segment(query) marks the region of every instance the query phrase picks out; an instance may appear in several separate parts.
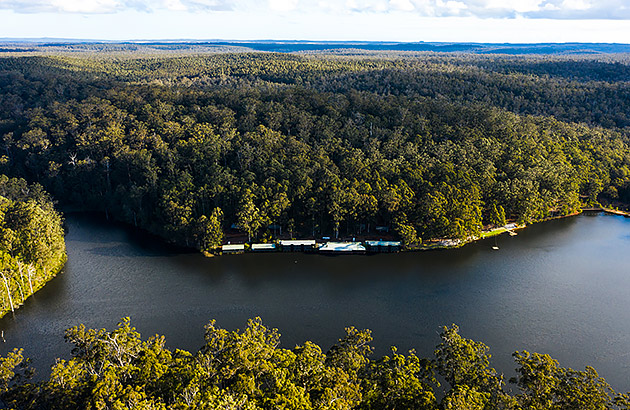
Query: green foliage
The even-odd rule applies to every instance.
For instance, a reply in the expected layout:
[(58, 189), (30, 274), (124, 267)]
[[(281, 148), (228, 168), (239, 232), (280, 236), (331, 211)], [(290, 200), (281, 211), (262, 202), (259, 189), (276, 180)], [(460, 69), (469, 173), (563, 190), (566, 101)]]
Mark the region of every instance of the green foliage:
[(394, 220), (393, 227), (396, 233), (401, 239), (405, 247), (412, 247), (420, 242), (416, 230), (413, 225), (409, 224), (407, 220), (406, 215), (402, 214)]
[(493, 392), (501, 388), (503, 381), (493, 368), (489, 367), (490, 360), (489, 349), (485, 344), (461, 337), (458, 326), (453, 325), (449, 327), (444, 327), (440, 336), (442, 340), (435, 351), (437, 372), (453, 387), (467, 386), (481, 392)]
[(431, 385), (437, 383), (433, 376), (430, 361), (420, 359), (411, 351), (408, 356), (398, 354), (396, 348), (392, 348), (392, 356), (386, 356), (379, 360), (370, 363), (365, 367), (363, 378), (364, 399), (359, 408), (364, 409), (404, 409), (408, 408), (421, 409), (436, 409), (437, 402)]
[[(580, 371), (560, 367), (556, 361), (545, 355), (515, 352), (514, 356), (519, 367), (514, 381), (521, 390), (514, 395), (503, 390), (501, 380), (488, 365), (487, 346), (459, 336), (457, 327), (445, 328), (434, 358), (421, 359), (412, 351), (406, 355), (400, 354), (394, 346), (390, 355), (374, 360), (370, 359), (370, 331), (348, 328), (344, 337), (324, 354), (319, 346), (309, 341), (292, 349), (281, 348), (279, 331), (265, 327), (259, 317), (249, 321), (245, 329), (232, 331), (219, 328), (213, 320), (205, 327), (205, 344), (196, 352), (166, 349), (164, 336), (154, 336), (145, 341), (131, 325), (129, 318), (124, 318), (113, 331), (76, 326), (66, 331), (66, 340), (74, 346), (70, 360), (57, 360), (48, 378), (32, 383), (28, 377), (31, 373), (19, 349), (0, 359), (0, 398), (5, 406), (16, 409), (234, 409), (324, 409), (331, 410), (354, 409), (425, 409), (429, 410), (540, 409), (564, 409), (587, 410), (628, 408), (628, 394), (618, 394), (590, 367)], [(449, 382), (449, 388), (440, 393), (441, 401), (436, 400), (436, 371)]]
[(98, 210), (182, 244), (209, 251), (222, 244), (222, 230), (236, 225), (251, 240), (289, 234), (296, 237), (377, 235), (376, 226), (386, 226), (410, 247), (420, 239), (447, 238), (465, 239), (478, 236), (483, 225), (502, 225), (506, 219), (526, 223), (569, 214), (585, 203), (619, 200), (630, 201), (629, 95), (626, 66), (582, 58), (578, 60), (466, 56), (340, 56), (239, 53), (198, 56), (161, 56), (80, 58), (61, 56), (0, 59), (0, 171), (41, 183), (66, 205), (85, 210)]
[(475, 387), (471, 388), (466, 385), (459, 385), (450, 390), (447, 396), (443, 399), (442, 404), (444, 410), (483, 410), (488, 405), (490, 397), (490, 393), (479, 392)]
[[(515, 360), (519, 366), (517, 370), (518, 376), (510, 381), (517, 384), (522, 393), (516, 397), (518, 401), (524, 408), (539, 409), (562, 409), (601, 410), (611, 408), (611, 398), (614, 393), (608, 384), (597, 373), (592, 367), (587, 367), (583, 372), (560, 367), (557, 361), (547, 355), (525, 352), (514, 352)], [(621, 404), (619, 397), (616, 403)]]
[(202, 215), (197, 222), (196, 240), (201, 251), (210, 251), (220, 247), (223, 240), (223, 233), (222, 226), (223, 213), (220, 208), (214, 208), (209, 217)]
[(497, 206), (496, 204), (492, 204), (492, 206), (489, 211), (488, 219), (487, 223), (494, 226), (504, 226), (506, 223), (505, 209), (501, 205)]
[(8, 178), (0, 174), (0, 317), (23, 303), (25, 299), (39, 289), (60, 271), (66, 261), (64, 235), (61, 216), (55, 211), (50, 198), (43, 191), (39, 185), (28, 185), (24, 180)]

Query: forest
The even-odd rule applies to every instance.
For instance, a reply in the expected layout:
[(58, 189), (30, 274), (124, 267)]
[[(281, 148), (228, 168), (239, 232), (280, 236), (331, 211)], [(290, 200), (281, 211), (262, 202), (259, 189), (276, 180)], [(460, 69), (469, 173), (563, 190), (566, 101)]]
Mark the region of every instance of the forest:
[[(67, 211), (94, 211), (157, 234), (170, 241), (211, 253), (237, 231), (243, 240), (269, 241), (279, 237), (382, 237), (384, 230), (410, 248), (437, 238), (469, 239), (478, 235), (482, 229), (512, 221), (530, 223), (573, 213), (586, 205), (627, 206), (630, 202), (630, 67), (627, 57), (593, 56), (516, 56), (346, 51), (323, 53), (284, 54), (243, 52), (196, 55), (138, 55), (118, 51), (108, 54), (2, 55), (0, 59), (0, 255), (2, 259), (2, 313), (10, 312), (60, 270), (65, 261), (62, 219), (54, 204)], [(8, 408), (23, 409), (246, 409), (307, 408), (336, 409), (630, 409), (630, 396), (616, 393), (590, 366), (582, 371), (564, 368), (548, 355), (515, 351), (516, 376), (507, 381), (491, 367), (488, 346), (463, 337), (455, 325), (443, 328), (433, 358), (420, 358), (412, 351), (371, 359), (371, 332), (348, 327), (346, 335), (327, 351), (310, 341), (290, 349), (280, 347), (279, 331), (265, 327), (257, 317), (242, 330), (229, 331), (208, 323), (202, 347), (196, 352), (168, 348), (162, 335), (143, 340), (126, 318), (112, 331), (77, 326), (66, 331), (66, 340), (74, 346), (70, 360), (58, 359), (47, 378), (37, 377), (19, 348), (0, 359), (0, 398)]]
[(29, 185), (22, 179), (15, 179), (0, 175), (0, 257), (2, 262), (0, 274), (3, 278), (0, 287), (0, 317), (20, 306), (27, 298), (39, 289), (62, 269), (66, 260), (64, 236), (61, 215), (55, 210), (52, 198), (37, 184)]
[(384, 230), (411, 247), (435, 238), (475, 238), (484, 227), (504, 224), (506, 220), (528, 223), (573, 213), (586, 204), (630, 202), (630, 68), (624, 58), (475, 56), (454, 54), (376, 53), (325, 54), (225, 53), (202, 55), (138, 55), (118, 54), (0, 57), (0, 172), (42, 184), (65, 209), (96, 211), (191, 247), (212, 252), (237, 230), (244, 240), (269, 241), (278, 237), (330, 237), (381, 236)]
[(378, 359), (371, 359), (371, 331), (347, 327), (345, 336), (325, 352), (318, 345), (308, 341), (291, 349), (281, 348), (279, 330), (266, 327), (259, 318), (250, 320), (243, 330), (228, 331), (219, 327), (211, 320), (205, 328), (205, 341), (197, 352), (167, 349), (165, 337), (157, 335), (144, 340), (126, 317), (113, 331), (89, 329), (82, 325), (67, 329), (65, 340), (73, 345), (72, 356), (69, 360), (58, 359), (48, 376), (38, 382), (31, 381), (34, 371), (23, 356), (22, 350), (16, 349), (0, 359), (0, 399), (13, 409), (252, 409), (364, 409), (473, 410), (494, 409), (567, 410), (630, 409), (630, 395), (617, 393), (590, 366), (581, 371), (563, 367), (548, 355), (518, 351), (513, 354), (517, 374), (508, 381), (512, 389), (505, 389), (505, 378), (491, 367), (489, 349), (485, 344), (462, 337), (456, 325), (443, 328), (433, 358), (419, 358), (413, 350), (404, 355), (392, 346), (390, 354)]

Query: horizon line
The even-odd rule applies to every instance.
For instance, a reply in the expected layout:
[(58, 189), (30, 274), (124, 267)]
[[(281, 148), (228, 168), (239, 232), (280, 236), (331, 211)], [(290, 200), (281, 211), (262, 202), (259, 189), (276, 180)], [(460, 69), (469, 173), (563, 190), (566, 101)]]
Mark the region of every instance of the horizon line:
[(489, 42), (467, 41), (427, 41), (423, 40), (413, 41), (377, 40), (323, 40), (301, 39), (229, 39), (211, 38), (207, 39), (201, 38), (170, 38), (138, 39), (113, 40), (98, 38), (76, 38), (54, 37), (0, 37), (0, 42), (61, 42), (70, 43), (74, 42), (95, 43), (111, 43), (115, 44), (132, 43), (153, 43), (157, 42), (174, 43), (214, 43), (218, 42), (231, 43), (294, 43), (327, 44), (455, 44), (478, 45), (591, 45), (625, 45), (630, 46), (630, 43), (616, 42), (590, 42), (576, 41), (554, 42)]

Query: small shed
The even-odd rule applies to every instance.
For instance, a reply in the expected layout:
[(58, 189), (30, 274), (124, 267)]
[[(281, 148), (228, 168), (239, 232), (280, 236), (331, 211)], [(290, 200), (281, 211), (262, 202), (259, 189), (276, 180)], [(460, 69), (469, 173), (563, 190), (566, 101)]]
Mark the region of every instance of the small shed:
[(313, 240), (280, 240), (279, 244), (283, 252), (291, 252), (302, 251), (300, 252), (312, 251), (316, 248), (316, 242), (313, 238)]
[(275, 251), (276, 249), (276, 244), (272, 243), (257, 243), (251, 245), (251, 249), (252, 251), (263, 252), (268, 252)]
[(228, 244), (222, 246), (222, 252), (225, 253), (241, 253), (245, 252), (245, 244)]
[(359, 242), (328, 242), (320, 247), (318, 251), (325, 253), (366, 253), (366, 248)]

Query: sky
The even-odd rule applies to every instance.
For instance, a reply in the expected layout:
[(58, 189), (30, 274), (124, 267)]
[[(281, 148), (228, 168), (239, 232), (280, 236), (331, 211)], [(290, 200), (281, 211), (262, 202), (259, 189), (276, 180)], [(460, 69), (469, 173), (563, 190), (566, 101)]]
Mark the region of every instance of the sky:
[(388, 41), (413, 42), (421, 41), (514, 43), (543, 42), (587, 42), (630, 43), (630, 0), (0, 0), (0, 38), (56, 38), (110, 40), (198, 39), (251, 40)]

